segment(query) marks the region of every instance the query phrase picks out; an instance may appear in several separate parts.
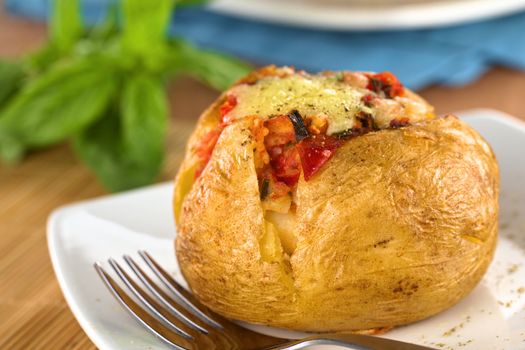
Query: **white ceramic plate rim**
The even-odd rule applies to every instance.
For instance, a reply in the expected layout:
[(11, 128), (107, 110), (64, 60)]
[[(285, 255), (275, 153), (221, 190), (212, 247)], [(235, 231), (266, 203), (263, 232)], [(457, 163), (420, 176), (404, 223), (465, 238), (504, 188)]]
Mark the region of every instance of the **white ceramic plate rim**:
[[(111, 347), (106, 341), (105, 337), (99, 332), (96, 329), (90, 321), (82, 311), (79, 305), (75, 300), (75, 296), (66, 279), (64, 265), (67, 261), (61, 255), (60, 243), (58, 242), (59, 236), (58, 224), (62, 216), (67, 213), (67, 209), (81, 205), (84, 203), (92, 203), (96, 201), (101, 201), (113, 195), (106, 195), (95, 199), (82, 201), (56, 208), (49, 216), (47, 224), (47, 234), (48, 248), (53, 268), (66, 302), (83, 330), (94, 344), (101, 349), (111, 349)], [(113, 196), (127, 195), (131, 192), (138, 192), (157, 187), (164, 187), (168, 184), (159, 184), (114, 195)]]
[(430, 1), (408, 4), (397, 4), (378, 6), (367, 6), (344, 3), (328, 5), (310, 1), (260, 0), (215, 0), (209, 5), (211, 9), (226, 14), (284, 24), (307, 27), (341, 30), (374, 30), (428, 28), (446, 26), (491, 18), (519, 11), (525, 9), (525, 0), (462, 0)]
[[(73, 287), (69, 284), (65, 275), (68, 261), (64, 256), (65, 252), (63, 251), (59, 241), (59, 235), (58, 224), (63, 216), (68, 215), (69, 210), (89, 203), (91, 205), (101, 202), (110, 197), (114, 198), (122, 196), (127, 196), (134, 193), (139, 194), (144, 191), (150, 191), (153, 189), (167, 190), (173, 185), (169, 184), (161, 184), (120, 194), (101, 197), (96, 199), (84, 201), (58, 208), (51, 214), (48, 222), (47, 229), (48, 247), (53, 267), (62, 291), (67, 302), (74, 315), (83, 329), (96, 346), (102, 349), (117, 349), (108, 343), (105, 335), (98, 331), (93, 323), (84, 313), (79, 305), (73, 292)], [(513, 129), (520, 131), (525, 137), (525, 124), (520, 120), (506, 114), (496, 111), (484, 109), (478, 109), (456, 113), (467, 118), (493, 120), (507, 125)], [(247, 326), (254, 329), (264, 332), (263, 327), (257, 326)], [(274, 329), (271, 333), (276, 333)]]

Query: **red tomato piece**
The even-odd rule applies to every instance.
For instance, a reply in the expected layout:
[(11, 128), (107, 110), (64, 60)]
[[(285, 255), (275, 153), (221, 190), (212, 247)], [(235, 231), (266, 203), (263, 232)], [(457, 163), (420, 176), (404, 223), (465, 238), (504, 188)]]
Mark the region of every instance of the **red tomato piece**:
[(404, 91), (404, 86), (400, 82), (396, 76), (390, 72), (383, 72), (381, 73), (368, 75), (369, 82), (366, 88), (377, 93), (382, 92), (388, 97), (392, 98), (403, 95)]
[(406, 117), (404, 118), (396, 118), (391, 120), (390, 123), (390, 127), (394, 128), (398, 128), (410, 125), (410, 121), (408, 117), (407, 119)]
[(367, 107), (371, 107), (376, 96), (375, 96), (371, 94), (367, 94), (362, 97), (361, 100)]
[(296, 147), (294, 146), (292, 147), (279, 147), (280, 151), (276, 146), (271, 152), (271, 158), (270, 163), (274, 172), (274, 174), (278, 181), (284, 182), (288, 186), (292, 187), (298, 182), (300, 175), (301, 170), (301, 166), (299, 154)]
[(334, 155), (336, 150), (342, 145), (343, 141), (331, 136), (320, 134), (305, 139), (301, 141), (298, 146), (300, 158), (305, 180), (307, 181), (318, 172), (323, 165)]
[(235, 108), (238, 102), (236, 96), (232, 94), (228, 94), (225, 101), (220, 108), (221, 124), (221, 126), (225, 126), (230, 124), (232, 121), (231, 119), (227, 117), (228, 113)]
[(287, 116), (283, 115), (269, 119), (265, 122), (265, 126), (268, 130), (268, 134), (265, 138), (264, 143), (270, 157), (270, 164), (277, 180), (283, 182), (292, 188), (297, 182), (300, 176), (300, 160), (299, 155), (295, 146), (295, 132), (293, 124)]
[(221, 133), (222, 129), (214, 129), (208, 132), (201, 140), (196, 150), (196, 154), (200, 160), (200, 164), (195, 173), (195, 178), (199, 177), (210, 159), (214, 148)]

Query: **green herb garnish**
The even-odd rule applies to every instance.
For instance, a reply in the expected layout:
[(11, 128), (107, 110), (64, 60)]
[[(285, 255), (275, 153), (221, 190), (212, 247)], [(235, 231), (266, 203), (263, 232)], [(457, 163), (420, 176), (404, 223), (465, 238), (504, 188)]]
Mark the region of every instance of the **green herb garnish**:
[(260, 199), (263, 200), (268, 196), (269, 192), (269, 188), (270, 182), (267, 178), (263, 180), (260, 192)]
[(117, 191), (148, 184), (156, 179), (162, 167), (168, 124), (168, 104), (166, 98), (166, 84), (182, 73), (191, 75), (220, 90), (225, 89), (251, 69), (248, 65), (231, 57), (197, 48), (180, 38), (168, 38), (167, 31), (175, 6), (203, 3), (203, 0), (121, 0), (120, 6), (109, 13), (104, 23), (89, 29), (82, 23), (78, 0), (55, 0), (50, 25), (50, 40), (41, 50), (15, 62), (0, 61), (0, 157), (6, 164), (20, 161), (26, 152), (72, 139), (75, 152), (93, 170), (104, 185), (111, 190)]

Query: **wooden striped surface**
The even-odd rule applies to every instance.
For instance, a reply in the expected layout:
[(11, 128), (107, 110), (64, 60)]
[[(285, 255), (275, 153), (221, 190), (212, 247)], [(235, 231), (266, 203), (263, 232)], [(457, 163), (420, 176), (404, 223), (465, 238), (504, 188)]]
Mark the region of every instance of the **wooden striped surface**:
[[(0, 349), (90, 349), (94, 347), (81, 330), (68, 309), (55, 280), (48, 254), (45, 233), (46, 218), (52, 209), (63, 204), (97, 196), (105, 193), (93, 176), (84, 166), (77, 161), (67, 146), (61, 146), (54, 149), (31, 155), (20, 167), (0, 169), (0, 343)], [(181, 159), (184, 142), (193, 126), (193, 122), (187, 121), (174, 122), (170, 137), (169, 154), (162, 180), (170, 180)]]
[[(11, 168), (0, 165), (0, 349), (18, 350), (37, 349), (96, 349), (75, 321), (62, 296), (55, 278), (48, 255), (45, 234), (45, 225), (48, 214), (55, 208), (64, 204), (101, 195), (106, 193), (93, 176), (73, 155), (68, 145), (61, 145), (47, 150), (31, 154), (21, 165)], [(498, 68), (493, 70), (476, 83), (466, 87), (453, 89), (436, 87), (423, 91), (423, 95), (436, 105), (440, 113), (475, 107), (490, 107), (502, 110), (525, 119), (525, 110), (522, 99), (525, 92), (525, 74), (511, 70)], [(185, 141), (199, 113), (216, 97), (217, 93), (189, 79), (184, 79), (171, 88), (172, 124), (169, 140), (167, 162), (161, 180), (171, 179), (181, 159)], [(0, 56), (15, 56), (34, 48), (45, 39), (45, 29), (43, 25), (9, 17), (2, 12), (0, 0)]]

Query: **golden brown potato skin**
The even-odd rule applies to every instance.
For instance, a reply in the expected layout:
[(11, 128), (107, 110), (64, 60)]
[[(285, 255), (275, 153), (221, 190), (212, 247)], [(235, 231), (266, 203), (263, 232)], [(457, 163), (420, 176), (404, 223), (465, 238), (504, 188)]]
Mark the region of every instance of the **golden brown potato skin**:
[[(175, 208), (178, 225), (176, 251), (181, 270), (195, 295), (206, 305), (218, 313), (230, 318), (278, 327), (317, 332), (361, 330), (400, 325), (423, 319), (450, 307), (472, 290), (482, 277), (492, 259), (497, 238), (499, 176), (497, 162), (489, 146), (478, 133), (453, 115), (402, 128), (377, 131), (347, 141), (321, 171), (306, 183), (301, 176), (295, 199), (297, 207), (297, 246), (290, 259), (262, 259), (260, 242), (265, 232), (264, 216), (259, 197), (258, 181), (255, 170), (249, 119), (243, 119), (227, 127), (221, 135), (208, 165), (193, 185), (181, 190), (191, 171), (193, 159), (189, 151), (176, 180)], [(190, 151), (208, 123), (217, 119), (217, 103), (203, 115), (189, 144)]]

